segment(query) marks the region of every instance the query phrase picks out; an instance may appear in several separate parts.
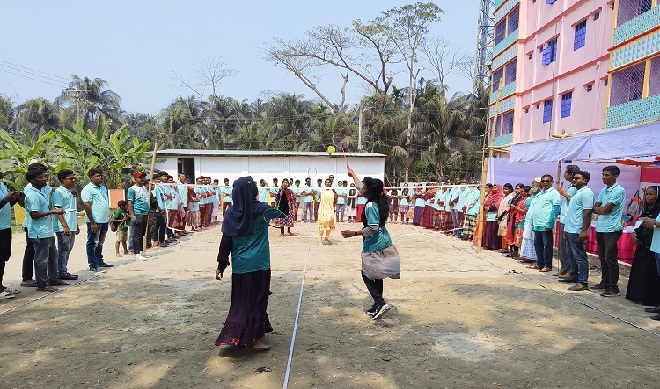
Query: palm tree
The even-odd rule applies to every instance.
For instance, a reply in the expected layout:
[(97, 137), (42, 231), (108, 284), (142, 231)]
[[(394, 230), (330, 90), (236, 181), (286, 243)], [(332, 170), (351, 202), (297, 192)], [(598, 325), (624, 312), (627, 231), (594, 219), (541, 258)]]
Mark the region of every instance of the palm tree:
[(44, 135), (50, 130), (58, 128), (59, 124), (59, 108), (54, 104), (43, 98), (36, 98), (25, 102), (17, 107), (17, 116), (14, 125), (17, 133), (29, 138), (34, 141)]
[(63, 90), (61, 96), (56, 99), (58, 103), (69, 104), (64, 110), (63, 116), (68, 119), (75, 117), (76, 121), (82, 117), (85, 121), (85, 128), (95, 128), (98, 123), (98, 117), (101, 112), (107, 119), (111, 120), (113, 125), (119, 127), (122, 123), (121, 106), (121, 100), (120, 96), (111, 90), (103, 90), (107, 85), (106, 81), (99, 78), (90, 79), (87, 77), (81, 78), (76, 75), (72, 75), (72, 79), (67, 89)]

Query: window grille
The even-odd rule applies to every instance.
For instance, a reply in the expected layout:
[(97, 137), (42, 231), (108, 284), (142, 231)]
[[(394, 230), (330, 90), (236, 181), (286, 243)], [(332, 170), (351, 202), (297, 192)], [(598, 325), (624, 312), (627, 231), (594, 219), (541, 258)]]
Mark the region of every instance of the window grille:
[(552, 115), (552, 99), (549, 99), (544, 101), (543, 124), (551, 121)]
[(576, 25), (575, 29), (575, 33), (574, 50), (575, 51), (584, 46), (585, 45), (586, 35), (586, 31), (587, 21), (585, 20)]

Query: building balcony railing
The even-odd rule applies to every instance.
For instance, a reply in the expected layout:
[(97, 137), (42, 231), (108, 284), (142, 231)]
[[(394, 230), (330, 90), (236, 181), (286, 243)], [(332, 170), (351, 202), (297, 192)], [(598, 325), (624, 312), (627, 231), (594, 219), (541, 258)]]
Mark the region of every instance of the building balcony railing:
[[(515, 93), (516, 89), (516, 83), (517, 82), (513, 81), (502, 88), (502, 93), (499, 99), (503, 99)], [(498, 91), (494, 91), (490, 96), (490, 103), (492, 104), (496, 102), (498, 95)]]
[(518, 47), (514, 46), (508, 49), (503, 53), (492, 61), (491, 67), (494, 71), (498, 69), (508, 62), (515, 58), (516, 59)]
[(499, 8), (506, 0), (495, 0), (495, 10)]
[[(498, 115), (503, 113), (511, 110), (515, 108), (515, 98), (512, 97), (508, 99), (500, 102), (498, 111)], [(495, 116), (495, 105), (491, 105), (489, 109), (489, 118)]]
[(501, 147), (509, 145), (513, 143), (513, 133), (508, 133), (510, 134), (506, 134), (495, 137), (494, 142), (494, 147)]
[(607, 111), (606, 128), (614, 128), (631, 125), (637, 125), (648, 122), (656, 121), (660, 120), (660, 95), (654, 96), (625, 103), (609, 107)]
[[(495, 23), (497, 23), (503, 19), (513, 8), (519, 4), (520, 0), (508, 0), (504, 6), (500, 9), (496, 11), (494, 16), (495, 20)], [(496, 5), (495, 10), (499, 7), (496, 2)], [(504, 3), (504, 1), (503, 1), (499, 3)]]
[(496, 56), (513, 44), (513, 43), (517, 41), (518, 37), (518, 30), (515, 30), (515, 31), (511, 33), (498, 44), (494, 47), (493, 54), (493, 56)]
[(613, 46), (616, 46), (624, 42), (637, 37), (651, 30), (660, 26), (660, 4), (650, 10), (622, 24), (614, 29), (613, 42)]
[(611, 69), (614, 70), (655, 55), (660, 52), (660, 30), (656, 30), (656, 31), (628, 44), (616, 48), (611, 54)]

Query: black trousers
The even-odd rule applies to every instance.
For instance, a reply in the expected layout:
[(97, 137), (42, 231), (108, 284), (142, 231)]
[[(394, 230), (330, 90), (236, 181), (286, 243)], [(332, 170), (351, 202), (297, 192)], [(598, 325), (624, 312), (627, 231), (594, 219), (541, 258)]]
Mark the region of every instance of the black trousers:
[(26, 240), (26, 244), (25, 251), (22, 264), (22, 281), (28, 281), (32, 279), (34, 275), (34, 261), (35, 251), (34, 246), (30, 239), (29, 239), (27, 230), (28, 229), (24, 228)]
[(8, 261), (11, 255), (11, 238), (12, 236), (11, 231), (11, 227), (6, 229), (0, 230), (0, 285), (2, 285), (4, 275), (5, 267), (5, 262)]
[(165, 217), (159, 212), (151, 212), (149, 217), (153, 218), (155, 223), (150, 223), (150, 238), (152, 242), (157, 242), (161, 243), (165, 242), (166, 228), (167, 228), (166, 223)]
[(372, 280), (368, 278), (362, 272), (362, 277), (365, 284), (370, 294), (374, 300), (375, 305), (379, 307), (383, 305), (385, 301), (382, 296), (383, 292), (383, 280), (381, 279)]
[(143, 239), (145, 234), (147, 230), (147, 223), (148, 215), (136, 215), (136, 220), (133, 226), (134, 230), (133, 239), (133, 249), (135, 254), (138, 254), (145, 249), (143, 249)]

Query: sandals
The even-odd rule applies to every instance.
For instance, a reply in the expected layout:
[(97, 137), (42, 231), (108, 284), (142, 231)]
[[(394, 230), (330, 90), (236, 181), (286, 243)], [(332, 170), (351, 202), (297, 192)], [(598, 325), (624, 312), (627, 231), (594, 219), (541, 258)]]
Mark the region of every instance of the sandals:
[(543, 268), (538, 271), (541, 272), (548, 272), (552, 271), (552, 268), (546, 267)]
[(50, 293), (53, 292), (57, 292), (55, 291), (59, 290), (49, 285), (47, 285), (42, 288), (37, 288), (38, 291), (42, 292), (46, 292)]
[(533, 269), (540, 269), (538, 265), (537, 264), (533, 264), (529, 266), (526, 266), (526, 268)]
[(20, 286), (27, 287), (37, 287), (37, 283), (36, 280), (27, 280), (29, 281), (24, 281), (20, 283)]

